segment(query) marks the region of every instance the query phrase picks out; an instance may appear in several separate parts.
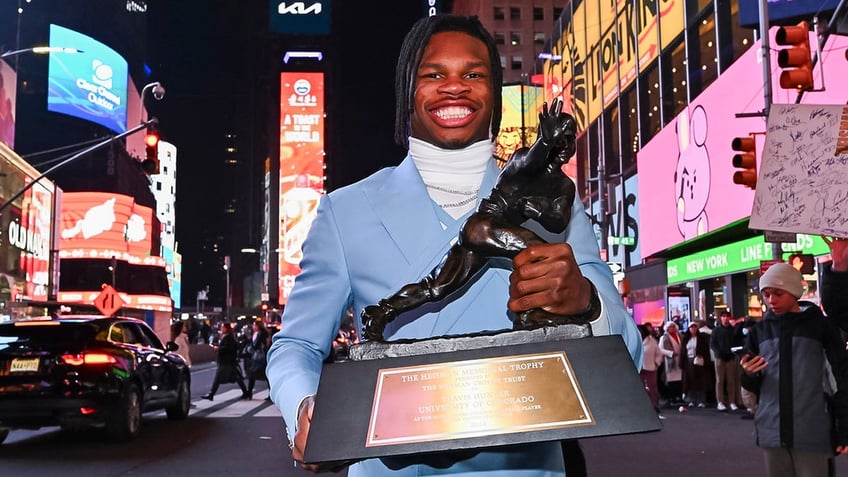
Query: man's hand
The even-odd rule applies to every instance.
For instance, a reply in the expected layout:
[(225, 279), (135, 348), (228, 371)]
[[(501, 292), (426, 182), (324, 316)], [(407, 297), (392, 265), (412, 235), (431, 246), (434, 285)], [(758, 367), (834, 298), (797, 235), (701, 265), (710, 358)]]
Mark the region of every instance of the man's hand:
[(831, 237), (830, 236), (822, 235), (822, 239), (826, 242), (830, 249), (831, 256), (833, 261), (831, 269), (837, 272), (843, 272), (848, 271), (848, 239)]
[(292, 452), (292, 456), (297, 465), (306, 470), (316, 473), (337, 472), (355, 462), (355, 461), (325, 463), (317, 464), (304, 464), (303, 459), (312, 418), (315, 401), (315, 395), (305, 397), (298, 410), (297, 423), (297, 430), (291, 448)]
[(556, 315), (566, 316), (583, 312), (589, 307), (591, 295), (591, 285), (583, 276), (575, 259), (570, 245), (566, 243), (532, 245), (519, 253), (513, 260), (513, 271), (510, 276), (510, 297), (507, 307), (514, 312), (521, 312), (537, 308)]
[(752, 357), (746, 353), (740, 360), (740, 364), (744, 372), (749, 375), (753, 375), (764, 370), (768, 363), (762, 356), (756, 355)]

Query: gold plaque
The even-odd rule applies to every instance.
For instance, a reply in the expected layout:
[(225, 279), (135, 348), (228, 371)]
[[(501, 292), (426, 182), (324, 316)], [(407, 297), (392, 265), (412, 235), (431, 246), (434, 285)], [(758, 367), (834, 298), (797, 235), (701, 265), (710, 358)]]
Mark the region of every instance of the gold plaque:
[(426, 365), (381, 369), (378, 374), (365, 447), (414, 443), (591, 425), (595, 423), (565, 352), (553, 352), (449, 362)]

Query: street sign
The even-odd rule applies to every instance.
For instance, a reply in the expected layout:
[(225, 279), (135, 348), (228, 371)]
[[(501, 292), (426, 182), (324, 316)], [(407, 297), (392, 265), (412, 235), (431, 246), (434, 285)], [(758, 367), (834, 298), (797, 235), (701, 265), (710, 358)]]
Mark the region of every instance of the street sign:
[(104, 285), (100, 294), (94, 299), (93, 303), (98, 310), (105, 316), (111, 316), (125, 305), (127, 304), (119, 295), (117, 291), (110, 285)]
[(769, 243), (795, 243), (797, 239), (796, 233), (792, 232), (772, 231), (766, 230), (764, 232), (765, 241)]

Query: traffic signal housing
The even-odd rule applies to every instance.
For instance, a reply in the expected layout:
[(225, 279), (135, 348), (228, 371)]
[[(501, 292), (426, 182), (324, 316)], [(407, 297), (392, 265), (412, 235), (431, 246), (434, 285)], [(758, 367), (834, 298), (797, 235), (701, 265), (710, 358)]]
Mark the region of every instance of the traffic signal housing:
[(781, 72), (779, 80), (780, 87), (786, 89), (796, 89), (800, 91), (813, 90), (813, 69), (809, 35), (809, 25), (805, 20), (794, 26), (783, 26), (778, 29), (775, 36), (776, 44), (788, 47), (778, 51), (778, 65), (785, 70)]
[(145, 158), (142, 162), (142, 168), (147, 175), (159, 174), (160, 170), (160, 165), (158, 155), (158, 146), (160, 138), (159, 133), (155, 126), (150, 125), (147, 130), (145, 140)]
[(737, 137), (732, 140), (731, 147), (736, 153), (732, 159), (732, 166), (741, 169), (733, 173), (733, 183), (743, 185), (755, 190), (757, 181), (756, 154), (756, 143), (753, 134), (746, 137)]

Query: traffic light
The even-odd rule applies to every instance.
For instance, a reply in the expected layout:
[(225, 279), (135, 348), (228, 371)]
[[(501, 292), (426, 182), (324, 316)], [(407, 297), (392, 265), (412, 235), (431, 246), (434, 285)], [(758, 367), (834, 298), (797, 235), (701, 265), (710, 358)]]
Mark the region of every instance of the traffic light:
[(269, 308), (269, 304), (266, 302), (262, 302), (260, 306), (261, 311), (263, 312), (267, 312)]
[(775, 40), (777, 44), (789, 47), (778, 51), (778, 65), (785, 70), (780, 73), (779, 83), (782, 89), (796, 89), (800, 91), (813, 90), (813, 69), (809, 37), (809, 25), (805, 20), (794, 26), (788, 26), (780, 27), (776, 33)]
[(733, 183), (743, 185), (755, 190), (757, 181), (756, 156), (756, 144), (753, 134), (746, 137), (737, 137), (732, 140), (732, 149), (737, 152), (733, 157), (732, 162), (733, 166), (741, 169), (733, 173)]
[(797, 253), (793, 254), (789, 257), (788, 263), (798, 270), (801, 273), (805, 275), (809, 275), (814, 273), (814, 268), (815, 260), (812, 254), (808, 254)]
[(159, 139), (160, 141), (159, 133), (155, 126), (152, 125), (148, 127), (145, 139), (145, 158), (142, 163), (142, 167), (145, 173), (149, 175), (155, 174), (159, 174), (160, 170), (159, 166), (158, 149)]

